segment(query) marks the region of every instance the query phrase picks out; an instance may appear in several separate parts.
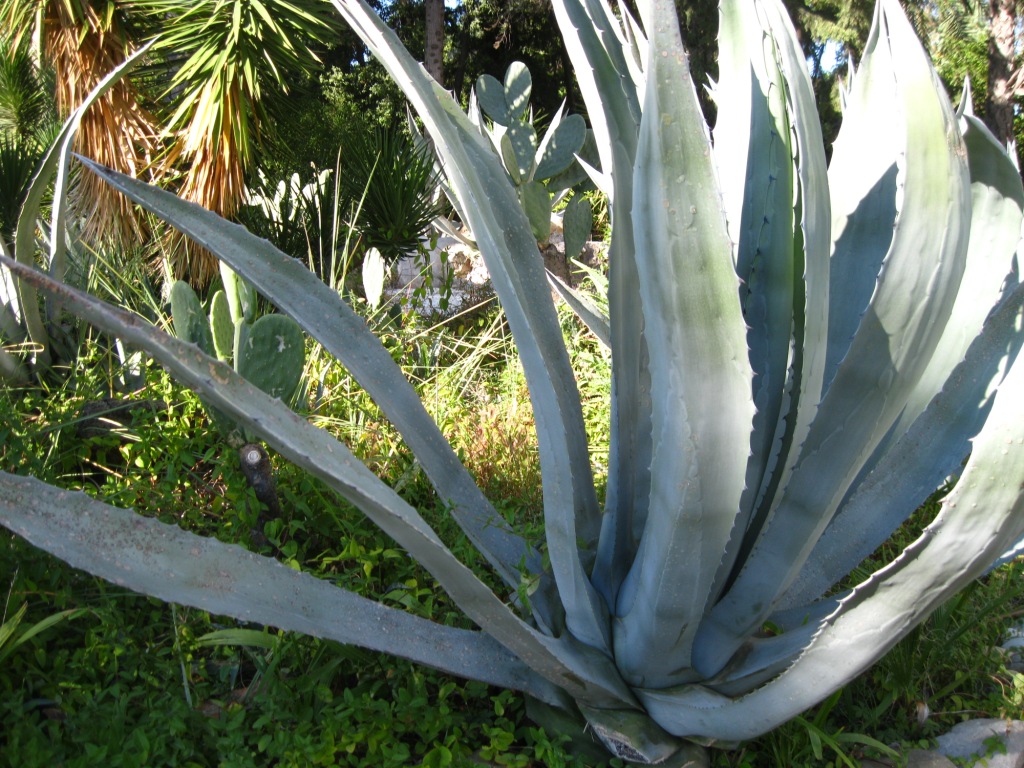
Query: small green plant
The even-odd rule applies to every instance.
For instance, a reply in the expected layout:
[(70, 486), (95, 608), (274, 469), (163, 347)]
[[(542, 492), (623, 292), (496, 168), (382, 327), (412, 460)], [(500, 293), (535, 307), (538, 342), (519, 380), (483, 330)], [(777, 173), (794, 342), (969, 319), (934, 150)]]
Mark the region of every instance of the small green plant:
[[(1024, 537), (1024, 365), (1019, 356), (1024, 295), (1014, 264), (1024, 207), (1024, 186), (1007, 153), (967, 109), (955, 113), (898, 1), (881, 0), (831, 163), (827, 166), (803, 51), (780, 0), (723, 1), (715, 134), (704, 124), (672, 2), (641, 2), (641, 24), (599, 0), (555, 0), (554, 7), (583, 90), (601, 158), (598, 179), (610, 202), (609, 332), (612, 367), (607, 479), (602, 505), (589, 449), (583, 405), (529, 219), (506, 169), (470, 117), (430, 79), (363, 1), (335, 0), (336, 7), (403, 87), (435, 145), (451, 194), (482, 252), (517, 346), (531, 398), (543, 484), (543, 546), (486, 499), (387, 350), (337, 293), (268, 243), (164, 192), (84, 160), (86, 167), (220, 257), (339, 359), (404, 439), (461, 534), (457, 547), (431, 510), (418, 508), (373, 474), (341, 443), (201, 350), (7, 259), (3, 264), (89, 321), (144, 348), (189, 386), (365, 514), (437, 580), (436, 592), (415, 575), (386, 593), (399, 609), (251, 553), (22, 476), (0, 473), (0, 521), (27, 539), (96, 574), (166, 600), (370, 648), (531, 696), (532, 716), (631, 764), (708, 765), (702, 745), (729, 743), (763, 734), (837, 692)], [(833, 590), (951, 474), (960, 474), (936, 516), (899, 556), (848, 591)], [(404, 607), (435, 606), (450, 601), (479, 629), (436, 623)], [(811, 753), (844, 755), (845, 741), (805, 717)], [(467, 566), (469, 542), (493, 570), (484, 577)], [(410, 758), (398, 747), (386, 760)]]
[(390, 265), (400, 257), (418, 254), (424, 234), (439, 212), (433, 196), (437, 185), (437, 175), (432, 156), (427, 149), (396, 128), (366, 128), (357, 124), (346, 130), (342, 138), (339, 163), (338, 187), (344, 210), (351, 215), (349, 224), (361, 238), (364, 249), (376, 248)]

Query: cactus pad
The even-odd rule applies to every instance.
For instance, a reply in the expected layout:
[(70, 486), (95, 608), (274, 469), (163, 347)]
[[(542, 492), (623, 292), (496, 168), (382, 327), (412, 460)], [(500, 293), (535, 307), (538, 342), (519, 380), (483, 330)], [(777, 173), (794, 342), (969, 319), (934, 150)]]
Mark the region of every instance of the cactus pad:
[(261, 316), (245, 333), (243, 341), (238, 347), (235, 366), (238, 373), (252, 383), (272, 396), (288, 401), (295, 392), (302, 376), (305, 358), (304, 337), (300, 327), (289, 317), (278, 314)]
[(235, 331), (231, 316), (228, 299), (224, 291), (216, 291), (211, 300), (209, 322), (212, 335), (213, 346), (218, 358), (223, 361), (230, 362), (233, 358), (233, 348)]
[(200, 301), (193, 289), (186, 282), (178, 280), (172, 286), (170, 292), (171, 311), (175, 335), (179, 338), (190, 343), (195, 344), (206, 353), (210, 355), (214, 354), (213, 343), (207, 318)]

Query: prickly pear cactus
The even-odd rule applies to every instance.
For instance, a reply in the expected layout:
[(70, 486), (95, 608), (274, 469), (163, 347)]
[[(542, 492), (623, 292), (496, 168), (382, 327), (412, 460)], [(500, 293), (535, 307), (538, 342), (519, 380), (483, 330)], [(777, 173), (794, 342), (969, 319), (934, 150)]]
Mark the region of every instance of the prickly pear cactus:
[(513, 121), (518, 120), (526, 113), (532, 89), (532, 77), (526, 65), (518, 61), (512, 63), (505, 72), (504, 84), (488, 74), (478, 78), (475, 88), (478, 100), (482, 109), (496, 124), (510, 126)]
[(576, 156), (583, 148), (587, 134), (586, 122), (582, 116), (574, 114), (564, 117), (547, 136), (539, 148), (534, 178), (541, 181), (548, 180), (565, 171), (573, 164)]
[(197, 345), (208, 354), (214, 354), (213, 342), (209, 325), (201, 303), (194, 291), (185, 281), (176, 281), (172, 286), (170, 293), (170, 299), (172, 318), (175, 334), (179, 338)]
[(540, 242), (546, 242), (551, 233), (551, 216), (554, 200), (553, 193), (568, 189), (586, 179), (586, 174), (575, 160), (584, 147), (588, 133), (584, 119), (578, 115), (563, 116), (563, 109), (556, 113), (542, 139), (531, 123), (532, 115), (529, 105), (532, 81), (529, 71), (522, 62), (513, 62), (506, 71), (504, 84), (488, 74), (478, 78), (475, 88), (477, 105), (493, 124), (488, 132), (505, 169), (517, 189), (521, 206), (528, 216), (534, 236)]
[(235, 362), (236, 372), (271, 396), (287, 401), (294, 395), (302, 375), (305, 357), (303, 333), (294, 320), (284, 315), (273, 314), (260, 317), (252, 325), (239, 349)]
[(213, 345), (218, 358), (223, 361), (230, 363), (233, 358), (233, 352), (235, 329), (230, 310), (230, 306), (225, 291), (216, 291), (211, 300), (209, 320), (212, 335)]
[(590, 237), (593, 224), (593, 216), (592, 203), (585, 197), (576, 194), (566, 206), (563, 216), (563, 231), (566, 257), (571, 259), (579, 255)]

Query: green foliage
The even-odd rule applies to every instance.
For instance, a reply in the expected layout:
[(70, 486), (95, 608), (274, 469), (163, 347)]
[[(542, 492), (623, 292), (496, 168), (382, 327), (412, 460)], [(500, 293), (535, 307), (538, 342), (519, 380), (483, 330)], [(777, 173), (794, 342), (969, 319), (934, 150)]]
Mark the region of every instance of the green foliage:
[[(593, 175), (610, 200), (609, 338), (612, 355), (607, 471), (596, 472), (590, 451), (587, 413), (522, 199), (538, 157), (529, 129), (514, 122), (526, 90), (520, 70), (501, 85), (509, 126), (496, 148), (358, 0), (334, 3), (403, 87), (435, 144), (451, 198), (486, 259), (529, 389), (542, 483), (543, 543), (535, 540), (535, 522), (487, 499), (394, 357), (332, 288), (264, 241), (166, 193), (88, 162), (89, 169), (220, 257), (334, 355), (381, 409), (432, 486), (432, 505), (400, 476), (388, 486), (339, 441), (196, 348), (5, 259), (20, 280), (51, 292), (81, 317), (151, 352), (172, 374), (373, 521), (424, 569), (385, 584), (373, 599), (260, 556), (20, 475), (0, 474), (0, 512), (6, 525), (92, 573), (170, 601), (401, 656), (451, 674), (522, 691), (617, 760), (706, 764), (708, 757), (689, 740), (729, 742), (756, 737), (799, 715), (810, 756), (849, 764), (847, 748), (880, 744), (827, 726), (830, 698), (1024, 536), (1020, 309), (1024, 294), (1013, 268), (1024, 204), (1024, 188), (1009, 158), (971, 113), (954, 113), (898, 2), (881, 0), (831, 164), (827, 164), (803, 50), (779, 1), (731, 0), (722, 4), (716, 131), (709, 135), (670, 5), (649, 2), (640, 7), (643, 25), (596, 0), (559, 0), (554, 6), (587, 101), (601, 162)], [(830, 590), (913, 512), (921, 498), (963, 468), (934, 521), (892, 563), (840, 596)], [(452, 747), (434, 742), (421, 759), (444, 763)], [(300, 553), (283, 551), (293, 520), (272, 532), (290, 564)], [(817, 716), (800, 713), (825, 700)]]
[(368, 128), (360, 121), (347, 127), (341, 137), (338, 181), (340, 202), (343, 211), (348, 212), (350, 226), (361, 237), (364, 249), (376, 248), (389, 263), (402, 256), (414, 254), (419, 250), (423, 236), (438, 212), (434, 197), (438, 179), (434, 167), (434, 159), (425, 146), (416, 143), (407, 133), (395, 128)]
[[(223, 289), (217, 291), (211, 298), (208, 316), (194, 290), (184, 281), (176, 281), (170, 288), (170, 301), (175, 333), (180, 338), (196, 346), (206, 354), (232, 365), (238, 374), (272, 397), (291, 402), (298, 390), (305, 364), (305, 339), (301, 329), (292, 318), (277, 314), (256, 315), (256, 295), (252, 287), (228, 268), (222, 266)], [(231, 420), (215, 410), (214, 415), (224, 423), (229, 443), (240, 445), (245, 441), (240, 429), (229, 426)]]

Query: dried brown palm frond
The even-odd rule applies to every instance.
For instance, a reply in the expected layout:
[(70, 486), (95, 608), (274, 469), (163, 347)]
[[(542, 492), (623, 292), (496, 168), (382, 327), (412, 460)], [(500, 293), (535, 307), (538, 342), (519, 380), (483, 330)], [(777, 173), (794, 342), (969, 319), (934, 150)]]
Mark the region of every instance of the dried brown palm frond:
[[(170, 149), (161, 161), (164, 172), (172, 173), (174, 168), (185, 168), (178, 194), (182, 199), (194, 202), (229, 219), (236, 214), (245, 194), (244, 173), (251, 166), (253, 147), (248, 137), (250, 132), (248, 113), (238, 80), (226, 84), (209, 81), (202, 90), (190, 120), (178, 133)], [(207, 251), (192, 244), (186, 248), (184, 243), (175, 242), (170, 250), (172, 254), (172, 267), (175, 277), (202, 286), (212, 280), (218, 269), (218, 260)], [(216, 107), (210, 107), (213, 98), (219, 99)], [(210, 109), (218, 110), (220, 114), (211, 117)]]
[[(102, 77), (122, 63), (130, 52), (130, 44), (116, 14), (104, 20), (90, 4), (80, 4), (77, 9), (64, 2), (49, 2), (43, 20), (44, 55), (56, 71), (56, 102), (62, 114), (67, 114), (77, 106)], [(77, 151), (105, 165), (137, 177), (147, 176), (158, 149), (156, 119), (141, 105), (139, 94), (128, 79), (117, 84), (85, 114), (78, 136)], [(129, 201), (87, 173), (77, 183), (74, 194), (85, 237), (126, 242), (137, 238), (145, 232), (144, 220), (137, 215)]]
[[(61, 115), (70, 114), (103, 77), (126, 59), (133, 47), (117, 5), (109, 0), (1, 0), (0, 21), (19, 40), (27, 36), (38, 40), (42, 56), (56, 74), (55, 100)], [(85, 114), (77, 138), (76, 150), (106, 165), (134, 176), (152, 176), (152, 162), (158, 151), (158, 122), (142, 104), (140, 94), (130, 80), (120, 81)], [(77, 183), (73, 198), (83, 223), (83, 234), (89, 238), (127, 242), (144, 233), (146, 225), (127, 200), (90, 175), (86, 175)]]
[[(167, 172), (175, 171), (182, 174), (178, 195), (230, 219), (243, 202), (245, 173), (253, 171), (258, 148), (273, 135), (273, 123), (267, 106), (287, 92), (289, 77), (301, 79), (321, 63), (313, 49), (324, 44), (337, 23), (327, 3), (298, 3), (287, 0), (265, 0), (262, 4), (231, 0), (132, 0), (132, 10), (158, 22), (163, 32), (155, 50), (173, 52), (179, 65), (165, 94), (174, 102), (174, 113), (165, 124), (165, 130), (172, 134), (172, 144), (160, 165)], [(192, 247), (187, 258), (176, 257), (173, 271), (194, 283), (203, 284), (216, 273), (216, 260)]]

